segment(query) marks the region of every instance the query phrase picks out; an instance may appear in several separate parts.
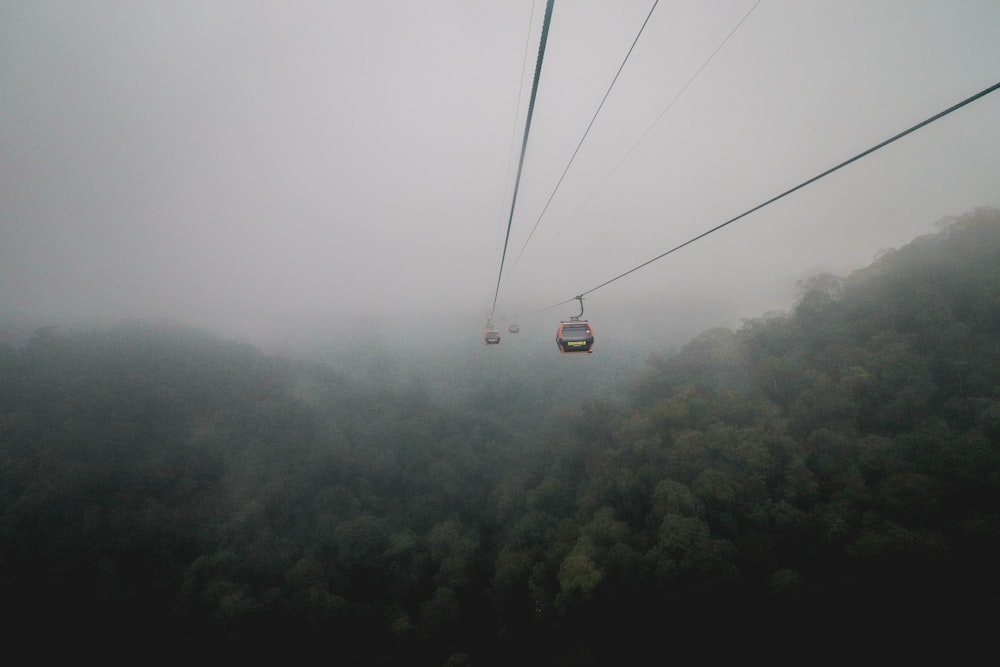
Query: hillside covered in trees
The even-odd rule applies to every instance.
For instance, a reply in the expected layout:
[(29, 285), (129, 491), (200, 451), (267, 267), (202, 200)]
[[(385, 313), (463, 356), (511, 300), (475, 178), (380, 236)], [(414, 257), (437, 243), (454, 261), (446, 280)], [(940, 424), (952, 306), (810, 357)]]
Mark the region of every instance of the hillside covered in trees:
[(40, 329), (28, 343), (0, 346), (0, 588), (6, 650), (140, 659), (316, 655), (336, 665), (568, 665), (663, 664), (687, 656), (792, 657), (806, 662), (888, 650), (894, 659), (946, 649), (954, 659), (989, 642), (1000, 612), (1000, 261), (1000, 211), (980, 208), (844, 277), (818, 275), (805, 284), (794, 308), (702, 333), (682, 348), (653, 355), (622, 396), (563, 401), (543, 384), (511, 390), (473, 383), (443, 401), (418, 383), (367, 384), (326, 364), (266, 356), (248, 345), (185, 330), (135, 324), (84, 334)]

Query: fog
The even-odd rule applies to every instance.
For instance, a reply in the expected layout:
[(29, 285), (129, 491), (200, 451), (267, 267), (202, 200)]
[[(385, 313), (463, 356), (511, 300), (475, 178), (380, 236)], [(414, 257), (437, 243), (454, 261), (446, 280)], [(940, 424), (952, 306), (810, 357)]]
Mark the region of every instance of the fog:
[[(924, 2), (880, 0), (558, 1), (554, 5), (515, 206), (513, 192), (545, 2), (483, 0), (259, 2), (10, 0), (0, 4), (0, 320), (6, 325), (55, 323), (105, 325), (124, 319), (159, 319), (201, 327), (285, 353), (325, 340), (462, 341), (481, 348), (486, 318), (521, 324), (520, 337), (504, 336), (503, 353), (518, 340), (551, 340), (556, 321), (579, 313), (577, 302), (563, 303), (731, 219), (1000, 81), (1000, 3), (990, 0)], [(583, 306), (599, 337), (595, 353), (618, 340), (680, 341), (700, 330), (792, 306), (798, 281), (824, 271), (843, 275), (869, 264), (878, 253), (933, 231), (938, 220), (1000, 202), (1000, 92), (988, 95), (806, 187), (587, 295)]]

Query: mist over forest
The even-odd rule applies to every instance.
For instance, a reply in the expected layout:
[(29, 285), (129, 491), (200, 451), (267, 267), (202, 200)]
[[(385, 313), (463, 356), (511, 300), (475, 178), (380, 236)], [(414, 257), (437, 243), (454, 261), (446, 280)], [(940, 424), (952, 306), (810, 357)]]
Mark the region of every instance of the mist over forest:
[(287, 356), (194, 327), (132, 320), (101, 328), (5, 321), (0, 350), (0, 585), (7, 653), (113, 659), (322, 659), (338, 665), (607, 665), (752, 657), (791, 662), (890, 656), (893, 661), (941, 654), (960, 664), (990, 647), (1000, 605), (1000, 209), (980, 208), (956, 217), (849, 275), (818, 274), (803, 282), (789, 308), (685, 333), (691, 322), (637, 330), (596, 320), (594, 354), (560, 355), (550, 325), (503, 333), (501, 345), (486, 347), (478, 333), (433, 335), (433, 327), (374, 328), (330, 340), (316, 335)]

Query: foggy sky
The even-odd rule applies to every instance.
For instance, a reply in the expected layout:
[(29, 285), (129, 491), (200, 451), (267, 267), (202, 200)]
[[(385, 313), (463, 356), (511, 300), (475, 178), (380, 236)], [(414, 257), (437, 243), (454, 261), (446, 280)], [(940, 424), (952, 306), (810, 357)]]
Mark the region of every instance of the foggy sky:
[[(388, 319), (424, 332), (447, 320), (477, 340), (494, 301), (545, 0), (217, 1), (6, 0), (0, 4), (0, 318), (108, 323), (123, 318), (169, 319), (264, 343), (294, 330), (359, 328)], [(576, 304), (549, 308), (651, 259), (1000, 81), (1000, 4), (993, 0), (766, 0), (660, 1), (599, 114), (594, 118), (653, 1), (555, 0), (495, 316), (543, 328), (578, 311)], [(685, 304), (703, 303), (705, 323), (725, 324), (791, 305), (797, 280), (825, 271), (844, 275), (871, 262), (877, 253), (933, 231), (935, 221), (983, 206), (1000, 206), (1000, 96), (998, 91), (775, 203), (586, 297), (586, 315), (596, 322), (636, 321), (657, 327)], [(751, 14), (706, 66), (706, 61), (752, 8)], [(579, 151), (557, 192), (555, 187), (578, 144)]]

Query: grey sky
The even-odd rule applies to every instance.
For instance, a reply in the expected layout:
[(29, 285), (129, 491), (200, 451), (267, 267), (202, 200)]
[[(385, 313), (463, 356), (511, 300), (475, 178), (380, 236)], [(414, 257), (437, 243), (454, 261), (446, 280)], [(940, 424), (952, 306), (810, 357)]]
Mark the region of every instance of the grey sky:
[[(295, 329), (393, 316), (415, 323), (454, 317), (477, 330), (491, 311), (545, 0), (218, 1), (0, 1), (0, 316), (108, 321), (132, 317), (172, 319), (259, 341)], [(552, 203), (517, 263), (513, 264), (644, 20), (653, 1), (556, 0), (496, 314), (519, 319), (587, 290), (782, 192), (1000, 80), (1000, 4), (994, 0), (765, 0), (616, 171), (616, 165), (753, 5), (754, 0), (660, 2)], [(880, 249), (899, 246), (934, 229), (935, 220), (980, 206), (1000, 206), (1000, 92), (992, 94), (798, 192), (589, 296), (587, 316), (609, 319), (690, 300), (718, 303), (720, 320), (788, 306), (796, 280), (823, 270), (844, 274), (869, 263)], [(536, 315), (543, 323), (577, 313), (573, 305)]]

